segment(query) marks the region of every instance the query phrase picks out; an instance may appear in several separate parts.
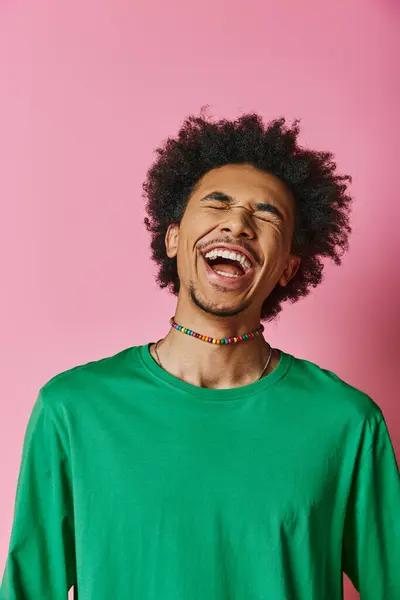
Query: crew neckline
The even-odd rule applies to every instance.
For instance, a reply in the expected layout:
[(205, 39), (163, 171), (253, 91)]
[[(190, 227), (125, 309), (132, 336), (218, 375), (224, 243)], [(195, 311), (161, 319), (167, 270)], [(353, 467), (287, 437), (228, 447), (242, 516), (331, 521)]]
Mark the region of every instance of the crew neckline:
[(214, 388), (205, 388), (193, 385), (182, 380), (160, 367), (151, 354), (150, 347), (154, 342), (150, 342), (141, 346), (137, 347), (140, 358), (143, 364), (152, 375), (163, 381), (167, 384), (191, 395), (204, 400), (231, 400), (243, 398), (257, 394), (269, 388), (281, 380), (288, 373), (294, 356), (279, 349), (280, 355), (280, 359), (275, 369), (260, 380), (239, 387), (218, 389)]

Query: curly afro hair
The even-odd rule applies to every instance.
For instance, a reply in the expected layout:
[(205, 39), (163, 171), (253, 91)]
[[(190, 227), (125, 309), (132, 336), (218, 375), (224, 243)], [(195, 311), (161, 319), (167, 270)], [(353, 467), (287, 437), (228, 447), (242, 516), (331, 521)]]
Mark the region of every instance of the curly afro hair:
[(281, 304), (287, 300), (293, 303), (305, 296), (323, 280), (323, 265), (321, 258), (325, 256), (330, 257), (336, 265), (341, 265), (341, 256), (348, 248), (348, 238), (351, 231), (349, 220), (352, 198), (346, 194), (347, 182), (351, 182), (350, 175), (338, 175), (332, 152), (314, 151), (301, 147), (297, 141), (300, 120), (296, 119), (290, 128), (283, 117), (271, 121), (265, 126), (261, 117), (255, 113), (245, 114), (232, 121), (224, 119), (214, 122), (203, 107), (199, 117), (190, 116), (185, 119), (176, 137), (166, 139), (160, 148), (156, 149), (157, 158), (149, 169), (143, 185), (143, 195), (146, 200), (147, 216), (144, 221), (147, 229), (151, 234), (152, 258), (158, 266), (157, 283), (163, 288), (168, 287), (173, 294), (177, 295), (180, 287), (176, 259), (167, 257), (165, 247), (165, 236), (168, 226), (173, 223), (180, 223), (186, 206), (195, 185), (209, 170), (228, 164), (249, 164), (259, 169), (273, 174), (285, 182), (295, 198), (295, 229), (292, 240), (291, 253), (301, 258), (301, 264), (296, 274), (285, 287), (278, 283), (263, 303), (260, 318), (265, 321), (273, 320), (281, 310)]

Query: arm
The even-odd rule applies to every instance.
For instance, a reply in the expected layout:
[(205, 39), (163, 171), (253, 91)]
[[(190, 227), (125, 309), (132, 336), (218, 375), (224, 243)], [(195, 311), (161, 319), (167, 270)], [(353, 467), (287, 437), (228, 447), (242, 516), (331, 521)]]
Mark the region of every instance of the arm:
[(349, 499), (345, 521), (342, 558), (342, 568), (360, 594), (360, 600), (400, 600), (400, 476), (393, 447), (385, 421), (383, 417), (376, 424), (370, 446), (361, 463), (360, 467), (355, 475)]
[(45, 400), (42, 389), (33, 408), (26, 430), (16, 494), (14, 512), (14, 518), (7, 560), (0, 590), (0, 600), (66, 600), (69, 588), (75, 583), (75, 560), (71, 486), (68, 458), (52, 413), (52, 408)]

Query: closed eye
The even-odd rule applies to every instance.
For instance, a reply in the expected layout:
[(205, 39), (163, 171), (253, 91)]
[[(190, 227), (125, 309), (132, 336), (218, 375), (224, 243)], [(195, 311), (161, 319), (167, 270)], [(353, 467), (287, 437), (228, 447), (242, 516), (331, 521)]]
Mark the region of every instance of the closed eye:
[(266, 222), (272, 222), (277, 223), (281, 221), (279, 219), (275, 219), (272, 217), (270, 216), (269, 218), (267, 215), (263, 214), (259, 215), (253, 215), (254, 217)]
[[(270, 213), (262, 212), (264, 213), (258, 214), (253, 214), (252, 216), (264, 222), (268, 222), (277, 223), (280, 221), (279, 218), (273, 218)], [(206, 206), (206, 208), (209, 208), (217, 210), (229, 210), (233, 208), (230, 205), (225, 202), (223, 203), (221, 202), (216, 205), (215, 204)]]
[[(231, 208), (235, 202), (233, 197), (223, 192), (215, 191), (208, 194), (199, 201), (207, 203), (207, 206), (216, 210), (225, 210)], [(283, 224), (285, 222), (285, 218), (282, 212), (274, 203), (266, 202), (257, 202), (255, 205), (255, 210), (274, 218), (272, 222), (276, 222), (276, 219)], [(271, 222), (270, 218), (265, 219), (264, 217), (256, 215), (259, 219), (267, 222)], [(208, 203), (212, 202), (212, 204)]]

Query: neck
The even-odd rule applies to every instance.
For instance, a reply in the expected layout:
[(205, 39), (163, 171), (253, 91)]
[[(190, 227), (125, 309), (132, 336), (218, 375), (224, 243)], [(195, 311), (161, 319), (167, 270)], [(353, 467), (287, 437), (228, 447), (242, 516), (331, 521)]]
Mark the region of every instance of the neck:
[[(233, 388), (252, 383), (258, 379), (267, 360), (269, 355), (270, 348), (263, 335), (233, 344), (216, 345), (198, 339), (171, 328), (169, 332), (158, 345), (157, 349), (163, 368), (175, 376), (196, 386), (211, 388)], [(246, 334), (260, 326), (259, 318), (242, 315), (226, 318), (214, 317), (196, 309), (188, 314), (177, 306), (175, 321), (179, 324), (201, 334), (217, 338), (227, 338)], [(274, 369), (279, 361), (279, 351), (273, 351), (268, 369), (264, 372), (264, 376)], [(152, 354), (156, 358), (153, 348)]]

